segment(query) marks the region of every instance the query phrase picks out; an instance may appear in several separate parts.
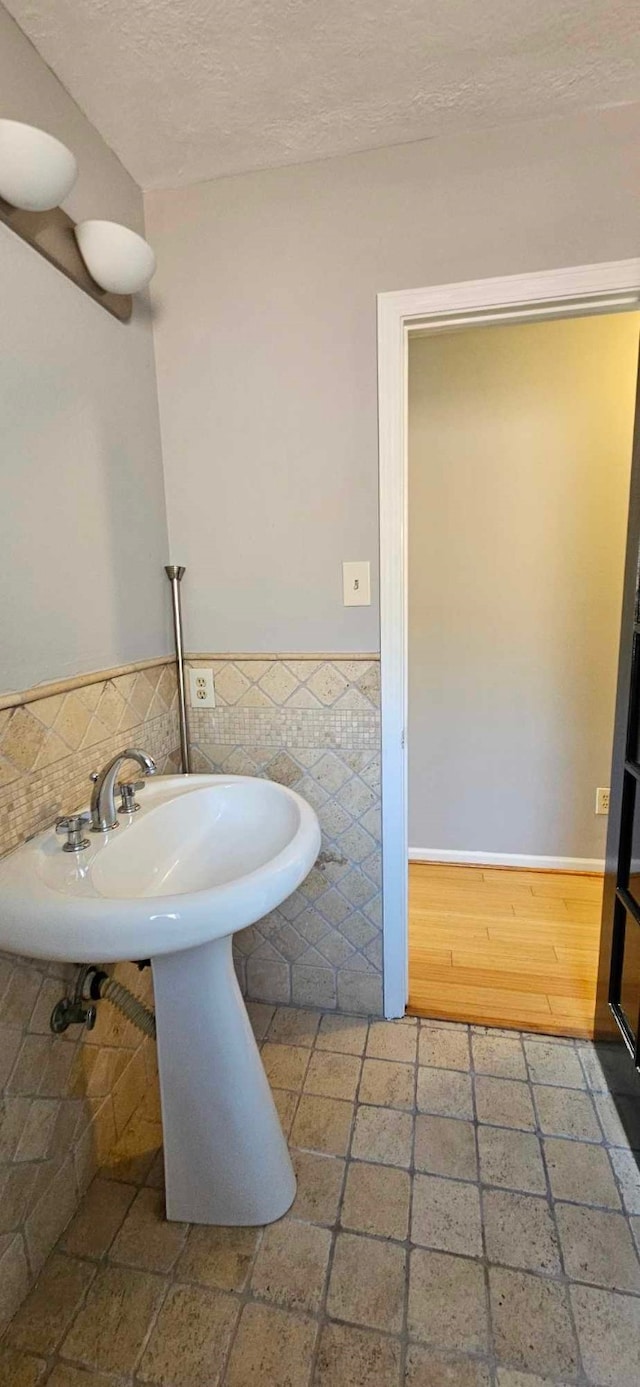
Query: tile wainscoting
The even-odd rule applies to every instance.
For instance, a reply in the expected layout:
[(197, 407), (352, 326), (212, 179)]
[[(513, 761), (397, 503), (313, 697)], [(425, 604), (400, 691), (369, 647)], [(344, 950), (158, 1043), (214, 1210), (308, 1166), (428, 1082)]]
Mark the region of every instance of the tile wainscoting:
[[(95, 1030), (77, 1035), (77, 1027), (57, 1038), (50, 1033), (49, 1018), (53, 1005), (64, 994), (75, 970), (60, 965), (0, 955), (0, 1327), (9, 1320), (34, 1281), (98, 1168), (114, 1174), (129, 1159), (123, 1131), (155, 1079), (155, 1047), (108, 1005), (101, 1004)], [(166, 662), (91, 679), (84, 684), (75, 679), (39, 696), (38, 689), (18, 696), (0, 711), (0, 854), (9, 851), (37, 828), (88, 801), (88, 775), (128, 743), (144, 746), (164, 771), (178, 769), (177, 683), (173, 664)], [(151, 975), (126, 962), (112, 971), (141, 997), (150, 999)], [(150, 1143), (157, 1140), (157, 1131), (149, 1132)]]
[(318, 862), (301, 887), (278, 909), (235, 937), (236, 968), (244, 991), (251, 999), (379, 1015), (382, 1011), (382, 941), (381, 892), (379, 657), (339, 656), (192, 657), (188, 664), (214, 668), (216, 709), (189, 711), (189, 728), (193, 770), (265, 776), (296, 789), (317, 811), (322, 830), (322, 849)]
[(86, 683), (67, 688), (36, 698), (37, 690), (17, 696), (14, 706), (0, 708), (0, 855), (15, 847), (38, 828), (51, 824), (57, 815), (68, 812), (89, 801), (89, 776), (126, 745), (142, 745), (154, 758), (161, 770), (178, 768), (177, 678), (174, 664), (167, 661), (111, 677), (109, 671), (96, 681), (94, 676)]
[[(380, 865), (379, 665), (377, 658), (228, 657), (191, 660), (215, 669), (217, 708), (189, 713), (194, 769), (263, 775), (296, 788), (317, 810), (323, 830), (322, 855), (302, 887), (278, 910), (237, 936), (236, 963), (243, 991), (255, 999), (374, 1014), (382, 1010)], [(159, 1124), (141, 1115), (156, 1090), (155, 1047), (107, 1005), (101, 1006), (94, 1031), (55, 1037), (49, 1031), (50, 1012), (75, 971), (61, 965), (0, 955), (0, 1332), (29, 1290), (95, 1174), (117, 1178), (140, 1162), (147, 1127), (149, 1152), (160, 1144)], [(0, 855), (61, 814), (87, 802), (88, 776), (129, 742), (152, 753), (162, 771), (179, 769), (176, 676), (171, 661), (102, 674), (2, 700), (0, 711)], [(131, 989), (151, 1003), (151, 974), (125, 962), (113, 971)], [(138, 1114), (135, 1152), (128, 1145), (132, 1114)]]

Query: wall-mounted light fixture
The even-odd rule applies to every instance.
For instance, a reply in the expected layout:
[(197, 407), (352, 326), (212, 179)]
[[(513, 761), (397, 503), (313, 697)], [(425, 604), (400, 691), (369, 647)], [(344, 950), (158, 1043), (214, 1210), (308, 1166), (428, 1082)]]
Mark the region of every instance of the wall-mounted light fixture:
[(76, 159), (70, 150), (55, 137), (35, 127), (12, 120), (0, 119), (0, 196), (16, 208), (34, 212), (49, 210), (59, 205), (69, 193), (76, 182), (78, 171)]
[(101, 288), (109, 292), (119, 294), (135, 294), (147, 286), (156, 270), (156, 258), (151, 246), (139, 235), (123, 225), (105, 220), (86, 220), (75, 226), (75, 235), (83, 260), (92, 277)]
[(121, 321), (129, 320), (132, 310), (131, 294), (140, 292), (149, 282), (156, 268), (155, 253), (145, 240), (129, 228), (110, 221), (88, 220), (76, 225), (58, 204), (71, 191), (78, 173), (75, 157), (62, 142), (44, 131), (16, 121), (0, 119), (0, 219), (58, 269)]

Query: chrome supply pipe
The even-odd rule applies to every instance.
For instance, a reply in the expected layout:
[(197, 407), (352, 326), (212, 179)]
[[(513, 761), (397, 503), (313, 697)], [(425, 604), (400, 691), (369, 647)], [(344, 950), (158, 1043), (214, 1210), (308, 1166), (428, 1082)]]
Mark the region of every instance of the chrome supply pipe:
[(177, 565), (165, 565), (165, 571), (171, 585), (179, 696), (179, 707), (180, 741), (182, 770), (185, 774), (190, 772), (190, 757), (187, 728), (186, 705), (186, 695), (180, 590), (180, 584), (185, 572), (185, 567)]

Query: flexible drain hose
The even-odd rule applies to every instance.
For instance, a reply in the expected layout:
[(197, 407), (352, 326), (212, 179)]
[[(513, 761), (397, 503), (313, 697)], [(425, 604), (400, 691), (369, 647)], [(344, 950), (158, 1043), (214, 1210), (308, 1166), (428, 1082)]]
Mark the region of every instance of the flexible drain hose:
[(137, 998), (122, 984), (102, 971), (94, 976), (91, 989), (92, 996), (108, 1000), (129, 1020), (142, 1032), (152, 1037), (156, 1036), (156, 1025), (154, 1013)]

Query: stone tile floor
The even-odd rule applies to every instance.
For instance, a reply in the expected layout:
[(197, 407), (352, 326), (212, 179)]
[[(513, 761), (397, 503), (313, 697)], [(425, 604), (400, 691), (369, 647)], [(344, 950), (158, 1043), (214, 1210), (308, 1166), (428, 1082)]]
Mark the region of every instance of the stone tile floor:
[[(6, 1331), (0, 1350), (0, 1387), (329, 1387), (540, 1387), (544, 1384), (640, 1387), (640, 1175), (630, 1146), (640, 1149), (640, 1109), (631, 1096), (632, 1075), (626, 1059), (613, 1047), (604, 1063), (587, 1043), (427, 1021), (373, 1022), (310, 1011), (253, 1005), (250, 1011), (290, 1145), (299, 1181), (296, 1202), (286, 1218), (264, 1229), (209, 1228), (164, 1222), (157, 1119), (152, 1097), (133, 1119), (108, 1170), (99, 1172), (37, 1283)], [(610, 1092), (628, 1109), (632, 1144), (627, 1140)]]

